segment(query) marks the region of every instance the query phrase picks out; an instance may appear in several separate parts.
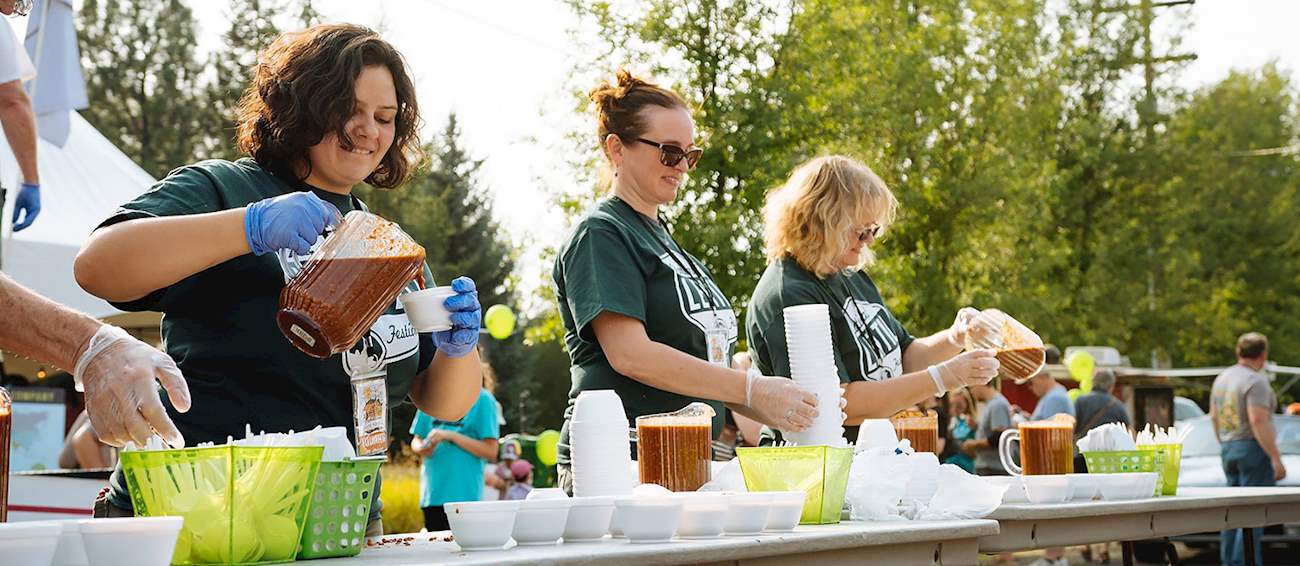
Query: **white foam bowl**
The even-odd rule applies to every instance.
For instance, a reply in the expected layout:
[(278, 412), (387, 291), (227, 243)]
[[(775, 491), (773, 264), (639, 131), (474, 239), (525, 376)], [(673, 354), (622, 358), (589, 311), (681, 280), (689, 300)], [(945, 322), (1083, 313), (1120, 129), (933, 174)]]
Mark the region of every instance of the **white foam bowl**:
[(679, 494), (683, 502), (682, 516), (677, 528), (677, 537), (691, 539), (702, 539), (721, 537), (729, 511), (729, 496), (720, 493), (696, 492)]
[(89, 566), (165, 566), (171, 562), (184, 519), (178, 516), (146, 517), (112, 518), (79, 520), (78, 524)]
[(513, 527), (512, 536), (520, 546), (539, 545), (555, 545), (564, 533), (572, 503), (567, 497), (562, 499), (557, 498), (547, 499), (527, 499), (522, 502)]
[(55, 566), (88, 566), (89, 562), (86, 554), (78, 520), (53, 521), (60, 525), (62, 531), (52, 563)]
[(609, 531), (615, 509), (613, 497), (576, 497), (571, 499), (571, 505), (563, 535), (564, 543), (601, 540)]
[(423, 289), (398, 296), (403, 308), (414, 329), (420, 332), (428, 332), (443, 331), (451, 329), (450, 311), (445, 307), (445, 302), (449, 297), (457, 295), (450, 285)]
[(731, 504), (724, 530), (727, 535), (753, 535), (760, 534), (766, 527), (768, 518), (773, 502), (772, 492), (738, 492), (730, 494)]
[(672, 496), (662, 497), (621, 497), (613, 499), (617, 510), (618, 522), (624, 535), (633, 543), (642, 543), (665, 542), (673, 537), (680, 521), (683, 504), (683, 498)]
[(982, 480), (999, 485), (1005, 485), (1009, 487), (1004, 493), (1002, 502), (1005, 504), (1016, 504), (1029, 502), (1023, 483), (1019, 476), (980, 476)]
[(522, 502), (518, 500), (482, 501), (445, 503), (444, 508), (456, 542), (464, 551), (491, 550), (499, 550), (510, 541), (520, 506)]
[(562, 488), (535, 488), (529, 492), (525, 499), (527, 500), (550, 499), (569, 499), (569, 497)]
[(765, 528), (766, 531), (783, 532), (790, 532), (799, 524), (808, 495), (802, 491), (780, 491), (772, 493), (772, 502)]
[(1153, 472), (1139, 473), (1096, 474), (1102, 499), (1107, 500), (1127, 500), (1153, 497), (1158, 475)]
[(1069, 500), (1072, 494), (1071, 484), (1068, 477), (1063, 474), (1050, 475), (1021, 476), (1029, 503), (1042, 504), (1062, 503)]
[(1079, 501), (1088, 501), (1100, 496), (1100, 486), (1097, 477), (1103, 474), (1073, 473), (1067, 475), (1072, 485), (1072, 500)]
[(62, 533), (62, 527), (56, 523), (48, 522), (0, 523), (0, 557), (5, 564), (15, 564), (39, 566), (50, 566)]

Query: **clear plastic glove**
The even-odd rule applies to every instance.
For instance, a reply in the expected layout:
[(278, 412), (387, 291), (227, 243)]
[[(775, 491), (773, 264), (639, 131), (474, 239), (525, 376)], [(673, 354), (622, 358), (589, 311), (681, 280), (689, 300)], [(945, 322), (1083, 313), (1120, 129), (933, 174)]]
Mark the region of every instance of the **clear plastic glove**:
[(969, 386), (987, 383), (997, 375), (1000, 367), (1000, 363), (992, 350), (982, 349), (962, 353), (948, 360), (929, 367), (928, 371), (937, 388), (936, 395), (940, 395), (947, 391), (958, 389)]
[(963, 350), (967, 341), (967, 334), (972, 321), (978, 316), (980, 311), (972, 307), (963, 307), (958, 311), (952, 324), (948, 332), (948, 339), (951, 345)]
[(780, 377), (764, 376), (752, 369), (747, 375), (746, 403), (756, 414), (760, 422), (785, 431), (801, 432), (810, 426), (819, 413), (817, 406), (818, 401), (816, 396), (800, 387), (791, 379)]
[(259, 255), (287, 248), (300, 255), (306, 255), (327, 227), (336, 225), (342, 216), (335, 207), (312, 193), (303, 191), (277, 196), (253, 203), (247, 207), (244, 222), (247, 241), (253, 254)]
[(78, 387), (85, 392), (86, 410), (93, 427), (104, 443), (120, 447), (130, 440), (143, 447), (154, 433), (174, 447), (184, 447), (184, 439), (169, 417), (161, 401), (155, 380), (166, 390), (173, 406), (180, 412), (188, 412), (191, 402), (188, 387), (175, 362), (166, 354), (132, 337), (120, 328), (107, 325), (100, 328), (78, 355), (73, 375)]
[(482, 315), (475, 284), (471, 278), (461, 276), (452, 281), (451, 286), (456, 294), (446, 299), (444, 304), (450, 313), (451, 329), (433, 333), (436, 348), (451, 357), (462, 357), (473, 351), (477, 343), (480, 331)]
[[(40, 188), (39, 184), (21, 183), (21, 188), (16, 198), (11, 217), (12, 231), (16, 233), (26, 229), (35, 221), (41, 210)], [(25, 212), (23, 219), (20, 223), (20, 214)]]

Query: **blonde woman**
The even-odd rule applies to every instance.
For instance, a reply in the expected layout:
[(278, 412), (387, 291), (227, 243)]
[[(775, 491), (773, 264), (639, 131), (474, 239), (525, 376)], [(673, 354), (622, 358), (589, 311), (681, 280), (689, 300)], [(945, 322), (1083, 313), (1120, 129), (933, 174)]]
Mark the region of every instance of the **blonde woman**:
[(747, 314), (748, 345), (756, 367), (763, 375), (791, 375), (782, 309), (805, 304), (825, 304), (829, 307), (835, 363), (845, 389), (846, 437), (856, 439), (857, 425), (866, 418), (884, 418), (926, 399), (973, 384), (987, 382), (997, 374), (999, 363), (990, 350), (961, 353), (966, 324), (976, 311), (970, 308), (960, 309), (951, 328), (926, 337), (914, 338), (887, 308), (876, 285), (865, 269), (875, 260), (871, 248), (893, 220), (898, 203), (888, 187), (864, 164), (843, 156), (818, 157), (796, 168), (785, 185), (770, 193), (764, 209), (764, 238), (768, 265), (752, 295)]

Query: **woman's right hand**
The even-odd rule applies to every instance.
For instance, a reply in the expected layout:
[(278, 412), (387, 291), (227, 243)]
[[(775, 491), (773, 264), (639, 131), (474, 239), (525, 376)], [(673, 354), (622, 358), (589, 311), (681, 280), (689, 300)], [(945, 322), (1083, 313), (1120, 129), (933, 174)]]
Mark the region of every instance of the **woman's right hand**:
[(270, 198), (250, 204), (246, 209), (244, 226), (249, 248), (255, 256), (287, 248), (300, 255), (307, 255), (319, 236), (330, 226), (336, 225), (342, 219), (339, 211), (332, 205), (308, 191), (299, 191)]
[(751, 380), (749, 406), (756, 414), (760, 422), (785, 431), (799, 432), (805, 430), (819, 414), (816, 396), (800, 387), (791, 378), (764, 376), (753, 373), (746, 377)]
[(931, 366), (928, 370), (935, 381), (940, 394), (946, 391), (954, 390), (973, 385), (985, 384), (994, 378), (998, 373), (1001, 364), (990, 349), (981, 349), (965, 352), (938, 364)]
[(155, 432), (172, 447), (185, 447), (184, 438), (175, 426), (161, 402), (157, 387), (160, 382), (178, 412), (188, 412), (191, 401), (188, 387), (180, 371), (170, 356), (131, 336), (119, 328), (105, 325), (82, 348), (74, 368), (75, 379), (84, 390), (87, 415), (103, 443), (119, 447), (131, 440), (142, 447)]

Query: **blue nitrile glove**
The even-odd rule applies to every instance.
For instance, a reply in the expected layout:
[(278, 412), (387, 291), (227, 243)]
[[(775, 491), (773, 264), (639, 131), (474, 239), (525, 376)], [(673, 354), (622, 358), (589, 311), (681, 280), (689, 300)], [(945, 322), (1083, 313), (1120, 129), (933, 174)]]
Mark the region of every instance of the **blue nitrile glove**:
[[(40, 213), (41, 208), (39, 184), (22, 183), (13, 208), (11, 220), (13, 232), (19, 232), (30, 226)], [(25, 215), (22, 222), (18, 222), (20, 215), (25, 210)]]
[(328, 226), (339, 223), (340, 213), (334, 206), (310, 192), (303, 191), (278, 196), (258, 201), (247, 206), (244, 226), (248, 243), (253, 254), (259, 255), (287, 248), (300, 255), (310, 254), (311, 247)]
[(434, 333), (433, 338), (437, 349), (451, 357), (462, 357), (473, 351), (477, 343), (480, 331), (482, 314), (475, 283), (471, 278), (461, 276), (452, 281), (451, 287), (457, 294), (445, 299), (444, 304), (450, 312), (451, 329)]

